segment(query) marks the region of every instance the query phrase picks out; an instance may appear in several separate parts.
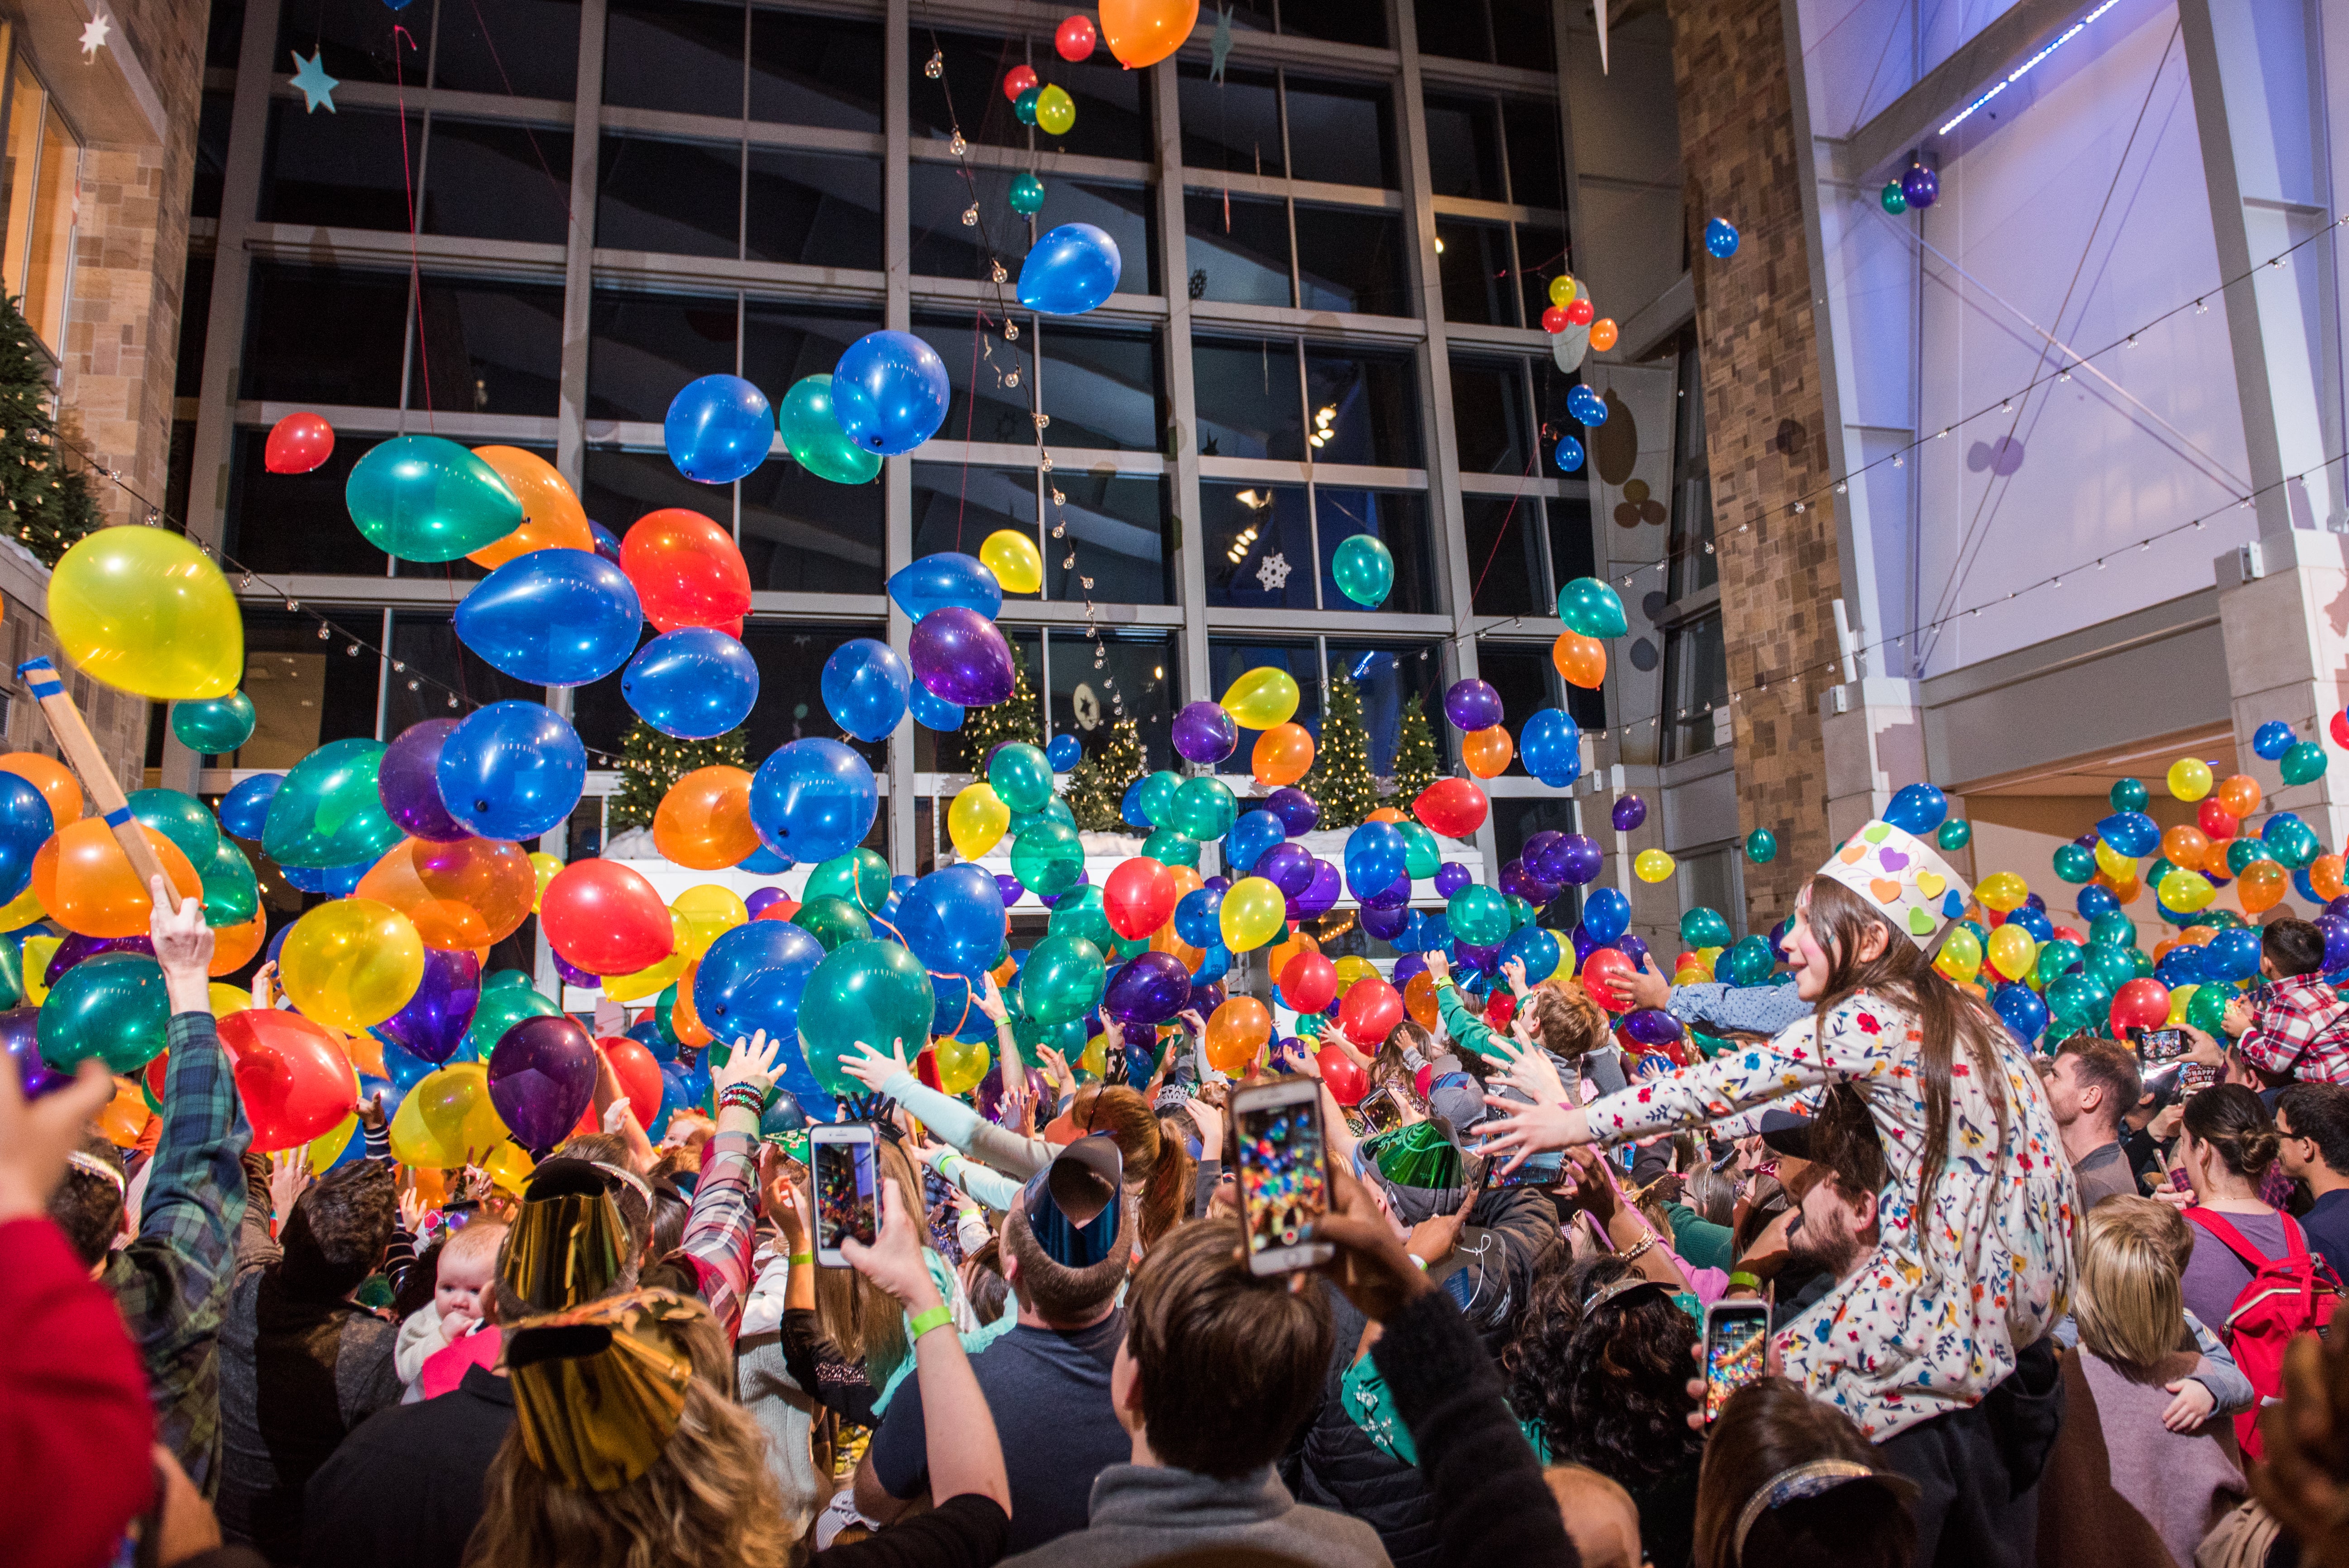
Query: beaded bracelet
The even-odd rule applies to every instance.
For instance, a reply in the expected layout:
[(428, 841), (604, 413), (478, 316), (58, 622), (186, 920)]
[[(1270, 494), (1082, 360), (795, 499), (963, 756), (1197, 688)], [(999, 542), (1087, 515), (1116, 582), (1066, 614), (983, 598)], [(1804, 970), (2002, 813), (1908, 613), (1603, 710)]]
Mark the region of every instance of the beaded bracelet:
[(719, 1091), (715, 1108), (720, 1111), (730, 1108), (741, 1108), (756, 1115), (762, 1113), (764, 1097), (758, 1088), (749, 1083), (737, 1081), (727, 1085)]

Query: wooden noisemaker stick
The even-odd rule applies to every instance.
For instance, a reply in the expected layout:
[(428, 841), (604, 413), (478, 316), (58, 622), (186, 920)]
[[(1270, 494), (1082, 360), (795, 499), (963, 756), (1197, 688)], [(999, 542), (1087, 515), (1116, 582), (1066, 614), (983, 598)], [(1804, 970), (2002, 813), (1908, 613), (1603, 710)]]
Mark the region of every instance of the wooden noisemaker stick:
[(144, 887), (151, 888), (160, 879), (173, 913), (180, 909), (181, 896), (129, 810), (124, 793), (54, 666), (47, 657), (37, 657), (17, 666), (16, 674), (37, 703), (61, 750), (117, 839)]

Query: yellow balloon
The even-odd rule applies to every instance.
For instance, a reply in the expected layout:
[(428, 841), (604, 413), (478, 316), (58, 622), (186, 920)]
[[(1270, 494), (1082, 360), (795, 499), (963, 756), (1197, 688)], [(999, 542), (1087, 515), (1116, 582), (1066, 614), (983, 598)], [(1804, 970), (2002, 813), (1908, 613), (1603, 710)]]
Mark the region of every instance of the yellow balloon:
[(2159, 882), (2157, 892), (2161, 903), (2169, 908), (2184, 913), (2190, 913), (2208, 906), (2216, 896), (2217, 889), (2205, 875), (2182, 870), (2174, 870)]
[(1338, 995), (1341, 996), (1361, 980), (1374, 976), (1377, 973), (1375, 966), (1368, 959), (1356, 955), (1350, 955), (1336, 960), (1333, 965), (1338, 984)]
[(991, 1054), (986, 1042), (965, 1042), (952, 1037), (941, 1037), (935, 1042), (934, 1059), (941, 1089), (949, 1094), (962, 1094), (976, 1087), (985, 1077), (991, 1062)]
[(1936, 967), (1947, 977), (1961, 984), (1971, 982), (1980, 971), (1983, 957), (1982, 945), (1971, 930), (1960, 927), (1949, 933), (1935, 961)]
[(62, 652), (75, 668), (119, 689), (160, 701), (223, 697), (235, 691), (245, 668), (242, 619), (233, 592), (216, 565), (190, 540), (168, 530), (131, 525), (101, 528), (77, 542), (54, 567), (47, 597), (48, 616)]
[(1055, 84), (1046, 86), (1041, 89), (1035, 106), (1037, 126), (1052, 136), (1065, 135), (1072, 127), (1075, 117), (1074, 101), (1065, 89)]
[(394, 1115), (388, 1130), (392, 1154), (399, 1163), (446, 1170), (465, 1164), (469, 1151), (477, 1157), (506, 1141), (506, 1133), (490, 1098), (485, 1062), (451, 1062), (414, 1083)]
[(543, 851), (535, 851), (527, 856), (536, 880), (530, 911), (534, 914), (539, 913), (541, 902), (546, 888), (555, 875), (564, 869), (564, 863), (557, 856)]
[(0, 931), (14, 932), (33, 924), (46, 918), (47, 913), (34, 889), (28, 884), (24, 892), (0, 908)]
[(2036, 957), (2037, 944), (2032, 934), (2016, 924), (2007, 923), (1992, 932), (1988, 944), (1988, 959), (1999, 974), (2010, 981), (2020, 980), (2032, 972)]
[(424, 973), (424, 943), (407, 916), (376, 901), (347, 896), (318, 906), (304, 915), (287, 934), (279, 958), (285, 990), (301, 1012), (320, 1023), (352, 1031), (368, 1028), (395, 1016), (414, 995)]
[(1548, 286), (1548, 296), (1552, 304), (1562, 310), (1573, 302), (1578, 292), (1578, 281), (1569, 274), (1561, 274), (1551, 281)]
[(1250, 876), (1239, 880), (1226, 893), (1219, 912), (1219, 925), (1226, 947), (1234, 953), (1251, 951), (1268, 943), (1286, 927), (1286, 899), (1278, 886), (1267, 878)]
[(305, 1146), (305, 1162), (313, 1175), (322, 1175), (335, 1164), (356, 1134), (358, 1122), (356, 1114), (347, 1117), (336, 1127)]
[(2188, 1016), (2188, 1008), (2194, 994), (2199, 988), (2199, 985), (2190, 983), (2171, 988), (2169, 995), (2169, 1011), (2165, 1022), (2165, 1026), (2175, 1027), (2186, 1022)]
[(1671, 875), (1676, 863), (1670, 854), (1659, 849), (1651, 848), (1641, 851), (1634, 858), (1633, 868), (1635, 875), (1641, 881), (1651, 883), (1661, 882)]
[(1029, 532), (1005, 528), (988, 535), (978, 550), (980, 562), (994, 573), (1006, 593), (1031, 593), (1040, 592), (1042, 585), (1042, 562), (1036, 541)]
[(722, 934), (746, 923), (750, 917), (745, 903), (729, 888), (715, 884), (703, 884), (684, 891), (671, 904), (672, 913), (684, 919), (688, 932), (689, 961), (698, 962)]
[(672, 947), (670, 954), (647, 968), (627, 975), (604, 977), (601, 986), (605, 995), (616, 1002), (630, 1002), (657, 995), (683, 975), (696, 956), (691, 953), (692, 931), (686, 918), (672, 908)]
[(2207, 763), (2198, 758), (2187, 758), (2171, 763), (2167, 774), (2168, 788), (2173, 798), (2185, 802), (2199, 801), (2209, 794), (2214, 785), (2214, 773)]
[(45, 977), (49, 964), (61, 944), (62, 938), (37, 935), (26, 938), (22, 954), (22, 972), (26, 1004), (37, 1006), (45, 1000), (49, 989)]
[(1076, 1071), (1097, 1079), (1105, 1077), (1106, 1051), (1106, 1034), (1093, 1036), (1078, 1060), (1072, 1065)]
[(956, 851), (966, 861), (978, 860), (999, 842), (1009, 824), (1010, 811), (988, 783), (975, 782), (959, 791), (950, 805), (948, 825), (950, 838)]
[(1240, 676), (1225, 693), (1221, 705), (1239, 727), (1256, 730), (1268, 730), (1291, 720), (1299, 705), (1301, 695), (1295, 679), (1285, 670), (1274, 667), (1257, 667)]
[[(2020, 907), (2028, 896), (2029, 889), (2023, 879), (2013, 872), (1999, 872), (1983, 880), (1976, 888), (1976, 897), (1983, 907), (2004, 913)], [(1965, 933), (1966, 941), (1974, 944), (1976, 955), (1975, 969), (1979, 969), (1980, 947), (1970, 933)]]
[(527, 1152), (509, 1138), (496, 1145), (493, 1150), (478, 1162), (495, 1186), (512, 1194), (520, 1195), (526, 1186), (534, 1168), (534, 1162)]
[(2108, 878), (2116, 883), (2135, 879), (2137, 869), (2136, 860), (2118, 851), (2099, 837), (2094, 846), (2094, 855), (2098, 868)]
[(252, 1009), (253, 1004), (250, 994), (244, 989), (213, 981), (209, 986), (209, 1000), (211, 1010), (216, 1019), (225, 1017), (233, 1013)]

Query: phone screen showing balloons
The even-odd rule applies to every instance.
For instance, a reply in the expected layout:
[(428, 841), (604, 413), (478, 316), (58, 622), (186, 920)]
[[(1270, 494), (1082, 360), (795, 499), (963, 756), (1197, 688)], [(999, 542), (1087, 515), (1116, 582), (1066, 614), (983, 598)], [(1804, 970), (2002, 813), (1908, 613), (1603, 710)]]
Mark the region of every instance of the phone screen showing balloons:
[(867, 1246), (875, 1243), (879, 1224), (874, 1133), (869, 1125), (851, 1124), (811, 1128), (810, 1141), (817, 1227), (816, 1258), (821, 1266), (847, 1266), (840, 1243), (852, 1237)]
[(1403, 1124), (1404, 1115), (1392, 1085), (1381, 1088), (1361, 1100), (1358, 1107), (1368, 1133), (1374, 1134), (1392, 1130)]
[(2186, 1052), (2186, 1037), (2183, 1030), (2177, 1028), (2141, 1028), (2137, 1031), (2137, 1042), (2141, 1063), (2147, 1067), (2157, 1067), (2179, 1059)]
[(1723, 1405), (1735, 1391), (1764, 1375), (1767, 1340), (1770, 1329), (1768, 1305), (1757, 1300), (1722, 1300), (1706, 1308), (1703, 1327), (1704, 1364), (1704, 1418), (1708, 1424), (1718, 1417)]
[(1237, 1141), (1239, 1181), (1247, 1226), (1249, 1270), (1258, 1275), (1276, 1274), (1326, 1263), (1335, 1249), (1311, 1240), (1315, 1224), (1327, 1208), (1328, 1181), (1318, 1082), (1298, 1077), (1239, 1090), (1230, 1099)]

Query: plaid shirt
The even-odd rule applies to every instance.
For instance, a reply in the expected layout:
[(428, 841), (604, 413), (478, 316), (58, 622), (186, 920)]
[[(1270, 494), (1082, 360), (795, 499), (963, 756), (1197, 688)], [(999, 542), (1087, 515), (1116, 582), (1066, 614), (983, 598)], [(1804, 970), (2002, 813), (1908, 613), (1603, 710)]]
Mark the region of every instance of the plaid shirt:
[(2309, 1082), (2349, 1084), (2349, 1004), (2318, 976), (2313, 975), (2284, 978), (2269, 985), (2263, 998), (2255, 1004), (2253, 1025), (2237, 1043), (2245, 1061), (2264, 1071)]
[(695, 1273), (703, 1299), (731, 1341), (738, 1332), (752, 1278), (751, 1263), (756, 1239), (756, 1210), (752, 1187), (755, 1171), (754, 1139), (744, 1133), (730, 1132), (713, 1135), (704, 1149), (702, 1167), (679, 1248)]
[(221, 1442), (217, 1342), (233, 1273), (235, 1235), (246, 1210), (246, 1186), (241, 1161), (253, 1135), (210, 1014), (182, 1011), (170, 1017), (162, 1133), (150, 1163), (137, 1239), (111, 1254), (100, 1280), (113, 1295), (147, 1372), (159, 1442), (171, 1449), (202, 1495), (212, 1499), (217, 1488)]

